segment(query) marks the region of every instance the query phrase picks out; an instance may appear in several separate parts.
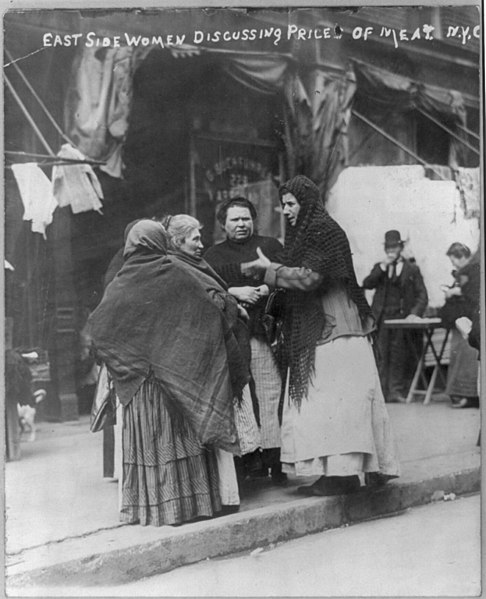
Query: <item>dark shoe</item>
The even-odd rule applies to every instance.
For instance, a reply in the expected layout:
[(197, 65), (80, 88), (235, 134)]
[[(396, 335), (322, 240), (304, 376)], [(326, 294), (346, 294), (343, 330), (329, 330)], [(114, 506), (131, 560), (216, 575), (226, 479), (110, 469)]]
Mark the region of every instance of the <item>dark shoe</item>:
[(370, 472), (365, 474), (365, 485), (369, 488), (379, 488), (385, 486), (388, 481), (393, 477), (385, 475), (379, 472)]
[(240, 510), (240, 505), (222, 505), (222, 507), (220, 511), (215, 514), (215, 517), (219, 517), (236, 513)]
[(319, 493), (316, 493), (317, 487), (315, 487), (315, 482), (313, 485), (299, 486), (297, 489), (297, 493), (307, 496), (315, 496)]
[(358, 476), (351, 476), (339, 477), (335, 476), (333, 477), (322, 477), (316, 481), (313, 485), (307, 486), (302, 486), (297, 489), (300, 494), (311, 496), (333, 496), (350, 494), (360, 490), (360, 481)]
[(351, 494), (359, 490), (361, 485), (359, 478), (356, 474), (355, 476), (331, 477), (325, 477), (323, 482), (318, 481), (320, 490), (322, 494), (327, 496)]

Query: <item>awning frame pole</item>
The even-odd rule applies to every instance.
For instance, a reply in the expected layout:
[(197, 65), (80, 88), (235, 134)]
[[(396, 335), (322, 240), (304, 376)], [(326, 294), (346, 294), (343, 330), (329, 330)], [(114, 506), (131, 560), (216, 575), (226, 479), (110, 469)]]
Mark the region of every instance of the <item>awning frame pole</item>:
[(73, 143), (68, 137), (62, 130), (53, 117), (23, 72), (8, 50), (5, 47), (5, 52), (10, 61), (12, 65), (16, 70), (27, 87), (39, 104), (50, 121), (51, 123), (62, 138), (69, 143), (74, 147), (76, 146)]
[(8, 87), (28, 121), (31, 125), (34, 131), (37, 135), (42, 144), (50, 155), (54, 158), (56, 157), (52, 149), (44, 137), (27, 109), (20, 98), (6, 75), (4, 74), (5, 81)]
[(459, 137), (459, 136), (446, 126), (437, 119), (419, 107), (415, 107), (416, 110), (430, 120), (464, 145), (469, 149), (478, 155), (481, 153), (477, 149), (467, 142)]
[(359, 119), (374, 129), (384, 137), (398, 147), (411, 156), (421, 164), (425, 167), (429, 168), (437, 175), (443, 180), (447, 180), (442, 174), (431, 165), (425, 161), (416, 154), (375, 124), (371, 121), (353, 109), (352, 108), (352, 113)]
[(476, 139), (479, 141), (481, 139), (480, 136), (473, 131), (464, 126), (460, 125), (457, 125), (458, 127), (467, 133), (467, 134)]

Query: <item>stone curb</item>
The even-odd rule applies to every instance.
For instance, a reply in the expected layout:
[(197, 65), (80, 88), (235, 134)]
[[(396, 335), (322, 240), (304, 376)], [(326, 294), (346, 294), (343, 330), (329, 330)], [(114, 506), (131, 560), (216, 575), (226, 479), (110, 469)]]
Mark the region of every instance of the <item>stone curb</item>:
[[(18, 565), (7, 566), (8, 585), (10, 594), (15, 589), (46, 585), (80, 586), (84, 587), (122, 584), (164, 572), (209, 558), (214, 558), (300, 537), (305, 535), (399, 512), (405, 509), (443, 498), (448, 493), (459, 495), (478, 492), (480, 488), (480, 467), (475, 467), (455, 472), (408, 482), (393, 482), (379, 489), (371, 490), (364, 489), (353, 495), (323, 498), (305, 498), (243, 512), (229, 516), (169, 529), (162, 534), (162, 529), (143, 530), (140, 537), (132, 526), (119, 529), (125, 536), (125, 541), (110, 549), (107, 534), (113, 535), (114, 531), (94, 533), (99, 537), (87, 543), (90, 536), (73, 540), (79, 545), (76, 551), (61, 552), (64, 559), (49, 565), (28, 569)], [(97, 549), (82, 548), (83, 542)], [(134, 534), (130, 544), (130, 529)]]

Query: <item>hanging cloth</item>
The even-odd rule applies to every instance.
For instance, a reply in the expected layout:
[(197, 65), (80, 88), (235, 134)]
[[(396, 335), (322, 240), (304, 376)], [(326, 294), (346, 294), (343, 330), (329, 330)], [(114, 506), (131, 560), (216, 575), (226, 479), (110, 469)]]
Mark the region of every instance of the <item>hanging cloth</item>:
[(101, 169), (113, 177), (122, 178), (122, 170), (121, 147), (128, 129), (128, 122), (131, 106), (133, 73), (138, 60), (148, 52), (146, 48), (138, 50), (131, 47), (111, 48), (85, 48), (76, 56), (73, 66), (72, 74), (65, 103), (65, 127), (67, 133), (82, 153), (90, 158), (106, 162)]
[[(103, 195), (102, 189), (99, 181), (92, 167), (87, 164), (69, 164), (71, 165), (54, 166), (53, 171), (52, 192), (60, 207), (62, 207), (70, 205), (74, 214), (94, 210), (101, 212)], [(80, 152), (69, 144), (64, 144), (61, 148), (57, 155), (61, 159), (65, 158), (83, 161), (87, 158)]]
[(460, 193), (462, 206), (464, 213), (465, 219), (478, 218), (480, 214), (480, 200), (481, 178), (479, 167), (473, 168), (467, 168), (459, 167), (453, 171), (454, 173), (456, 185)]
[(54, 210), (56, 209), (57, 204), (52, 191), (52, 185), (49, 179), (36, 163), (25, 163), (21, 164), (12, 164), (12, 171), (15, 177), (24, 208), (23, 220), (28, 221), (32, 221), (32, 232), (43, 234), (44, 240), (46, 237), (46, 227), (52, 223)]

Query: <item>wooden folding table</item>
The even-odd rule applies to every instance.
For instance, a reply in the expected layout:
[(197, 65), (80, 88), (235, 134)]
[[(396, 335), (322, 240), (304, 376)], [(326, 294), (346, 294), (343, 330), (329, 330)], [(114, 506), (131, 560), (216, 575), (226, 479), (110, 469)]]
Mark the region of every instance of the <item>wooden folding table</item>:
[[(385, 320), (383, 323), (386, 328), (403, 330), (407, 333), (413, 330), (421, 330), (425, 339), (418, 361), (412, 382), (406, 399), (406, 403), (411, 403), (416, 395), (424, 395), (424, 399), (423, 404), (426, 405), (430, 403), (438, 375), (444, 384), (446, 383), (444, 376), (441, 369), (441, 362), (449, 335), (450, 329), (444, 326), (440, 318), (422, 318), (419, 320), (395, 319)], [(425, 374), (425, 357), (429, 347), (435, 361), (434, 368), (428, 383)], [(433, 333), (439, 328), (445, 328), (445, 335), (439, 348), (434, 347)], [(415, 353), (418, 353), (408, 334), (405, 335), (409, 343)], [(419, 378), (423, 381), (424, 389), (418, 389)]]

